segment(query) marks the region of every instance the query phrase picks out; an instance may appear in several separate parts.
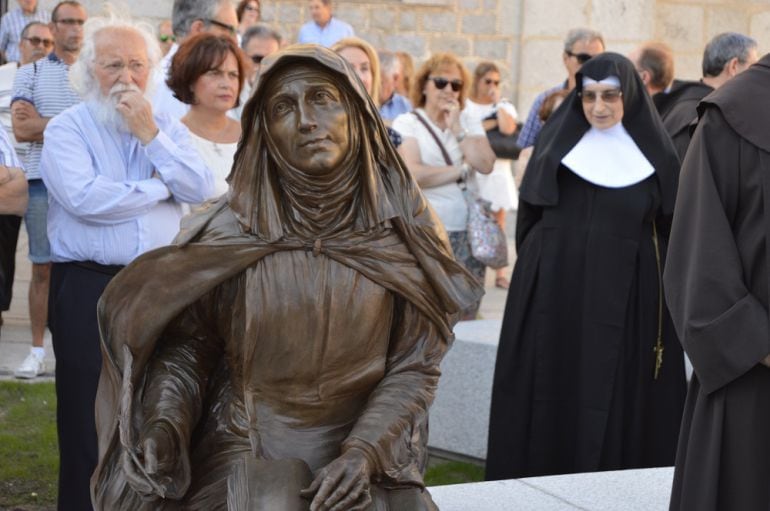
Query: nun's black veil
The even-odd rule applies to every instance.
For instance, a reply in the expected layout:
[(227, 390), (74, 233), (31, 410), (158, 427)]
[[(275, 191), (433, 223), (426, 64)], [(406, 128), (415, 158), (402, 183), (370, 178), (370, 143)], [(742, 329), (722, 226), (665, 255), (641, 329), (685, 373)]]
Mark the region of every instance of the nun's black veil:
[[(557, 171), (563, 158), (580, 140), (591, 126), (584, 116), (580, 96), (584, 76), (598, 81), (614, 75), (620, 79), (624, 112), (622, 124), (653, 167), (660, 187), (662, 214), (672, 215), (676, 193), (680, 163), (671, 139), (665, 130), (656, 109), (631, 61), (619, 54), (608, 52), (597, 55), (584, 64), (576, 76), (576, 88), (567, 96), (562, 104), (545, 124), (540, 134), (524, 177), (520, 194), (521, 199), (534, 206), (554, 206), (558, 204), (559, 196), (557, 178)], [(602, 154), (597, 154), (596, 159), (602, 158)]]

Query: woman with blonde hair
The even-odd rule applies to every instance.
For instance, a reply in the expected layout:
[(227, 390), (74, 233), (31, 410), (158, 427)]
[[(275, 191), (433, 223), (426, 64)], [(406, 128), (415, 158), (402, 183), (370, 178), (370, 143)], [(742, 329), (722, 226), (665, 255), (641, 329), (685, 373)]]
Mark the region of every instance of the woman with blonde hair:
[[(410, 97), (416, 111), (399, 115), (393, 122), (393, 127), (404, 138), (399, 153), (414, 177), (448, 233), (455, 257), (482, 283), (486, 266), (472, 257), (467, 230), (468, 209), (463, 194), (464, 183), (471, 168), (487, 174), (492, 171), (495, 158), (480, 122), (471, 122), (467, 116), (461, 116), (470, 83), (470, 74), (456, 56), (450, 53), (440, 53), (434, 55), (423, 64), (414, 77)], [(475, 319), (479, 302), (464, 311), (464, 319)]]
[(379, 107), (379, 102), (381, 80), (379, 59), (376, 51), (368, 42), (356, 37), (349, 37), (340, 40), (331, 47), (332, 51), (338, 54), (351, 65), (375, 104)]

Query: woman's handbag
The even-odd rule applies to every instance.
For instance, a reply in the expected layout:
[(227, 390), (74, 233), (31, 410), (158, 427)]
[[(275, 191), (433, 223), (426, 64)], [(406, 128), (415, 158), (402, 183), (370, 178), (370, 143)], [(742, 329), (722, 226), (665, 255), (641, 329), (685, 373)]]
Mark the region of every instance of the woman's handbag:
[(485, 129), (486, 135), (491, 147), (497, 158), (514, 160), (518, 159), (520, 153), (522, 149), (518, 144), (518, 138), (521, 128), (521, 124), (517, 122), (517, 129), (512, 135), (506, 135), (500, 132), (497, 120), (497, 112), (494, 112), (482, 120), (482, 124)]
[[(491, 203), (481, 198), (473, 191), (469, 190), (465, 180), (458, 180), (458, 184), (463, 192), (468, 208), (467, 232), (473, 257), (486, 266), (495, 269), (502, 268), (508, 264), (507, 240), (504, 232), (495, 219), (491, 207)], [(439, 146), (446, 163), (450, 166), (454, 165), (448, 153), (438, 137), (424, 118), (418, 112), (412, 111), (418, 120), (423, 124)]]

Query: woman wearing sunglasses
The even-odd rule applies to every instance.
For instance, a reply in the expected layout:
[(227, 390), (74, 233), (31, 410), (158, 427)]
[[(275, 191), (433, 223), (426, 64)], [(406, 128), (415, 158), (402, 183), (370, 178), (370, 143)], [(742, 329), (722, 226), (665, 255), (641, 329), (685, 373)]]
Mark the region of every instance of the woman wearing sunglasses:
[(520, 188), (516, 241), (518, 254), (507, 301), (497, 358), (492, 398), (486, 479), (502, 479), (556, 474), (664, 466), (672, 466), (686, 390), (683, 354), (664, 302), (661, 281), (676, 192), (679, 164), (677, 154), (631, 61), (620, 55), (606, 52), (586, 62), (577, 75), (576, 87), (544, 126)]
[[(497, 128), (501, 134), (511, 136), (516, 132), (517, 112), (512, 103), (501, 98), (500, 75), (498, 67), (493, 62), (481, 62), (475, 67), (470, 97), (466, 102), (463, 113), (475, 122), (481, 122), (485, 129)], [(479, 195), (490, 202), (497, 221), (504, 231), (506, 212), (516, 209), (517, 199), (510, 159), (497, 158), (493, 170), (489, 175), (477, 175)], [(506, 277), (506, 267), (495, 270), (495, 287), (508, 289), (509, 283)]]
[[(410, 99), (415, 108), (413, 112), (402, 114), (393, 121), (393, 127), (404, 139), (398, 151), (448, 233), (455, 257), (482, 283), (486, 267), (472, 256), (466, 229), (468, 210), (461, 188), (471, 168), (484, 173), (491, 173), (495, 158), (480, 122), (473, 123), (461, 113), (464, 106), (469, 84), (470, 75), (458, 58), (448, 52), (434, 55), (423, 64), (414, 77), (410, 94)], [(479, 302), (463, 312), (463, 319), (476, 319)]]

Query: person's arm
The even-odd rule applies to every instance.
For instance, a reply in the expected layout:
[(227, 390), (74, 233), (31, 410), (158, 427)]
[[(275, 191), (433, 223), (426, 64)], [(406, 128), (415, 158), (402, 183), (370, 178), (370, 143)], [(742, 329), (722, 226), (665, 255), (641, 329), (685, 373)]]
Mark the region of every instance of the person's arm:
[(11, 117), (14, 135), (19, 142), (37, 142), (42, 141), (44, 131), (50, 118), (42, 117), (37, 110), (33, 99), (35, 86), (36, 64), (32, 63), (20, 67), (15, 75), (12, 94)]
[(463, 153), (465, 161), (476, 170), (484, 174), (488, 174), (493, 170), (496, 157), (486, 136), (484, 135), (466, 135), (459, 143), (461, 149)]
[(23, 216), (26, 210), (28, 201), (28, 186), (26, 176), (20, 168), (0, 165), (0, 214)]
[(518, 144), (522, 149), (530, 146), (534, 146), (540, 131), (542, 124), (538, 114), (545, 98), (545, 93), (541, 93), (534, 101), (531, 107), (526, 120), (523, 126), (518, 139)]
[(413, 137), (403, 137), (402, 143), (397, 150), (410, 172), (421, 188), (431, 188), (458, 181), (462, 175), (462, 169), (460, 165), (446, 166), (434, 166), (423, 164), (417, 139)]
[(516, 130), (517, 124), (516, 126), (517, 120), (515, 114), (515, 110), (513, 110), (511, 105), (507, 105), (511, 107), (506, 109), (504, 105), (499, 105), (497, 112), (497, 116), (498, 128), (501, 133), (505, 135), (512, 135)]
[[(664, 275), (665, 296), (679, 337), (705, 392), (710, 393), (725, 386), (760, 363), (770, 363), (770, 327), (766, 308), (746, 284), (747, 275), (736, 239), (737, 219), (745, 208), (751, 207), (752, 196), (762, 192), (742, 188), (759, 165), (759, 149), (743, 141), (729, 126), (718, 109), (711, 107), (705, 113), (695, 133), (682, 168)], [(751, 221), (766, 222), (761, 215)], [(756, 226), (764, 239), (764, 228)]]
[[(313, 504), (323, 504), (330, 508), (344, 499), (346, 503), (339, 509), (348, 509), (354, 505), (363, 505), (367, 498), (370, 481), (387, 483), (394, 478), (402, 483), (407, 480), (419, 488), (422, 484), (416, 465), (426, 449), (425, 440), (418, 432), (434, 399), (440, 373), (439, 365), (449, 346), (434, 324), (408, 302), (398, 299), (394, 315), (395, 320), (385, 367), (385, 375), (370, 395), (367, 403), (348, 436), (342, 443), (340, 456), (320, 470), (306, 495), (315, 493)], [(343, 487), (348, 491), (334, 492)]]
[(169, 189), (160, 179), (150, 177), (139, 180), (117, 180), (97, 171), (92, 156), (92, 150), (76, 126), (70, 122), (64, 123), (61, 115), (49, 124), (45, 132), (46, 138), (41, 157), (40, 170), (49, 194), (66, 210), (71, 214), (91, 223), (106, 225), (116, 224), (131, 220), (147, 212), (159, 202), (171, 197)]
[(196, 203), (203, 202), (214, 194), (214, 181), (213, 174), (199, 157), (197, 152), (190, 143), (189, 134), (181, 123), (169, 122), (165, 125), (165, 130), (160, 130), (153, 116), (151, 104), (138, 92), (128, 92), (121, 95), (117, 108), (126, 121), (130, 130), (145, 147), (145, 154), (155, 166), (160, 179), (166, 184), (174, 198), (181, 202)]

